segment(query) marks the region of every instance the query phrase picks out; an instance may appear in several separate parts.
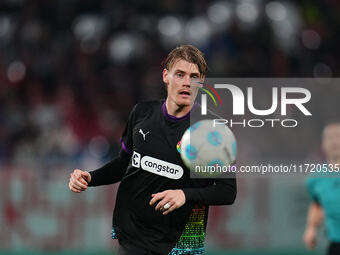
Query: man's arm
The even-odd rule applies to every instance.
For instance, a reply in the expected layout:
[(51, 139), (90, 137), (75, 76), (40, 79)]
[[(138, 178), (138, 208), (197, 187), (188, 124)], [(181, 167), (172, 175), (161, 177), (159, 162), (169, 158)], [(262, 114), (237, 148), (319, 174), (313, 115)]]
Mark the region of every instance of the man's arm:
[(130, 113), (129, 118), (122, 135), (121, 139), (120, 139), (122, 147), (118, 157), (114, 159), (110, 162), (102, 167), (96, 170), (89, 172), (84, 171), (77, 169), (74, 170), (70, 177), (69, 186), (70, 190), (78, 193), (87, 189), (88, 186), (95, 186), (112, 184), (121, 181), (127, 169), (131, 157), (133, 145), (133, 136), (132, 134), (135, 121), (135, 114), (137, 106), (136, 104), (133, 109)]
[[(237, 191), (236, 178), (231, 178), (229, 179), (218, 179), (211, 185), (206, 187), (198, 188), (186, 188), (174, 190), (166, 190), (152, 195), (152, 199), (150, 201), (150, 206), (152, 206), (157, 202), (155, 209), (156, 211), (159, 210), (163, 212), (163, 216), (182, 206), (187, 202), (196, 203), (207, 205), (228, 205), (232, 204), (235, 200)], [(167, 203), (170, 207), (164, 210), (164, 207)]]
[(90, 172), (79, 170), (81, 169), (75, 169), (70, 175), (69, 185), (69, 189), (74, 192), (79, 193), (86, 190), (88, 186), (96, 186), (112, 184), (121, 181), (124, 176), (130, 160), (131, 156), (132, 155), (122, 150), (117, 158), (114, 159), (102, 167), (96, 170)]
[(102, 167), (96, 170), (92, 171), (89, 172), (90, 176), (91, 176), (91, 180), (88, 184), (88, 186), (96, 186), (113, 184), (122, 180), (122, 178), (123, 178), (129, 163), (131, 156), (132, 155), (128, 153), (123, 150), (122, 150), (117, 158), (114, 159)]
[(312, 202), (309, 207), (307, 217), (307, 222), (306, 227), (303, 238), (306, 246), (308, 247), (306, 248), (313, 249), (316, 245), (316, 240), (317, 230), (320, 225), (323, 221), (324, 217), (324, 213), (322, 207), (316, 202)]
[(236, 178), (230, 178), (228, 179), (216, 179), (212, 185), (206, 187), (200, 188), (184, 188), (182, 189), (184, 193), (186, 198), (186, 202), (200, 203), (206, 205), (228, 205), (233, 204), (236, 198), (237, 190)]

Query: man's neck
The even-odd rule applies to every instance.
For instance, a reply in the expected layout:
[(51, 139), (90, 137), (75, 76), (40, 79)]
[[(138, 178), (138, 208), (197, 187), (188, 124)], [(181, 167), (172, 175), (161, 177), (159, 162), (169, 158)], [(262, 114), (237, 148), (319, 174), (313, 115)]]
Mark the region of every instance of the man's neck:
[(177, 118), (180, 118), (184, 116), (189, 113), (192, 107), (192, 105), (183, 106), (179, 106), (173, 102), (169, 102), (171, 101), (167, 99), (166, 102), (166, 107), (168, 114)]

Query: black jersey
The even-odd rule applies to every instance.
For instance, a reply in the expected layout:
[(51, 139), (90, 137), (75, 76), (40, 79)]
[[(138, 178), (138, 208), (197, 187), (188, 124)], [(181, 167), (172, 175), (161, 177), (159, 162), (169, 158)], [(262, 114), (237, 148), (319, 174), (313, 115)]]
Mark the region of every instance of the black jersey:
[[(178, 241), (186, 242), (181, 237), (182, 231), (188, 231), (188, 220), (195, 216), (192, 212), (198, 212), (203, 221), (202, 229), (204, 234), (208, 213), (208, 205), (230, 204), (234, 201), (236, 193), (236, 179), (214, 180), (190, 179), (189, 169), (184, 166), (176, 147), (185, 131), (190, 125), (190, 113), (180, 118), (168, 115), (164, 100), (138, 103), (130, 114), (128, 122), (121, 139), (123, 151), (131, 154), (131, 158), (118, 190), (113, 218), (113, 226), (118, 238), (126, 239), (138, 246), (143, 247), (162, 254), (168, 254), (176, 245), (181, 245)], [(166, 215), (154, 210), (157, 203), (153, 206), (149, 205), (152, 194), (170, 189), (182, 189), (186, 197), (186, 203), (181, 207)], [(199, 110), (199, 106), (194, 104), (191, 113)], [(208, 114), (205, 118), (209, 118)]]

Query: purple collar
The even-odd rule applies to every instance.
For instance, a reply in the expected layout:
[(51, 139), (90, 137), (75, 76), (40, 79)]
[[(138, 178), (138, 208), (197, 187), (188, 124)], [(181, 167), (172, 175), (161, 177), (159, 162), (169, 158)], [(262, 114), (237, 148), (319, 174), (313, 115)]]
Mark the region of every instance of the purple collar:
[(162, 106), (162, 112), (165, 118), (172, 121), (179, 121), (187, 119), (190, 115), (191, 111), (197, 106), (197, 102), (194, 103), (190, 111), (185, 115), (181, 117), (176, 117), (172, 115), (169, 114), (166, 107), (166, 100), (165, 100)]

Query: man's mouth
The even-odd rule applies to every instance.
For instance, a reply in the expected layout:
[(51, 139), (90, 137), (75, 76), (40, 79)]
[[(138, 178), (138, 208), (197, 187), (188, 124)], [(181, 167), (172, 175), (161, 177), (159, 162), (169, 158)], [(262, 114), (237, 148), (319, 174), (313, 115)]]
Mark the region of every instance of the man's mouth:
[(188, 91), (180, 91), (179, 94), (185, 96), (189, 96), (192, 94)]

